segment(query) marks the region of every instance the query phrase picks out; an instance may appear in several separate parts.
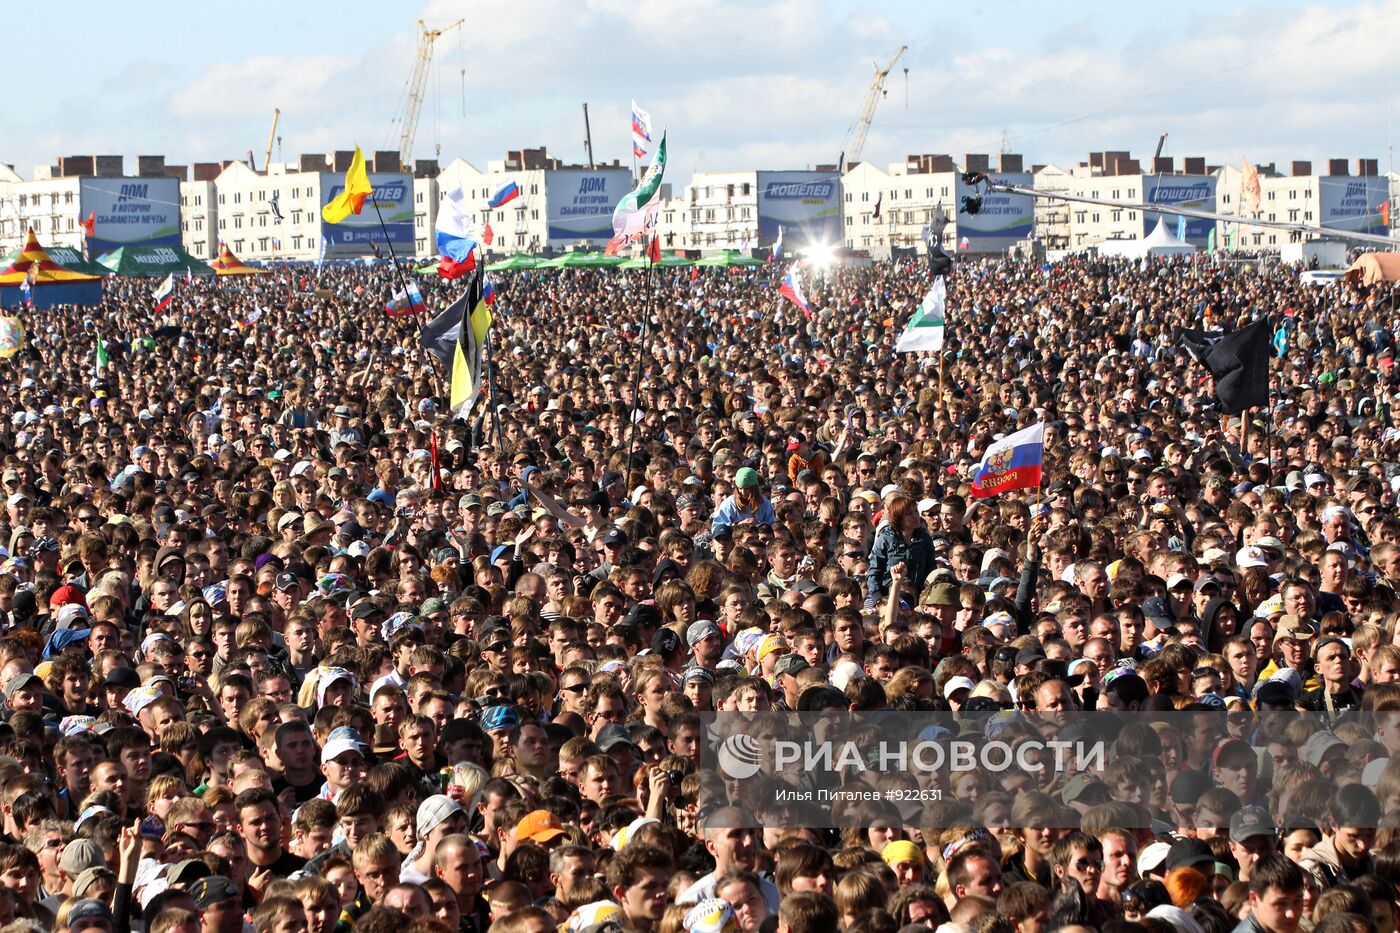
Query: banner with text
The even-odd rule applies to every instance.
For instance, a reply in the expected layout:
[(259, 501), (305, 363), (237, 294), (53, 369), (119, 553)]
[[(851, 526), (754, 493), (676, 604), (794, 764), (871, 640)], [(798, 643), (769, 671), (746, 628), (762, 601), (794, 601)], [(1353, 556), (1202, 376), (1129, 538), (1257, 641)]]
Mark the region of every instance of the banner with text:
[(96, 256), (124, 246), (139, 244), (145, 246), (179, 246), (181, 242), (180, 184), (177, 178), (94, 177), (80, 179), (79, 214), (82, 219), (94, 216), (94, 234), (89, 243), (89, 255)]
[[(549, 246), (562, 247), (582, 241), (600, 244), (605, 243), (613, 237), (612, 217), (615, 206), (632, 189), (633, 177), (627, 169), (600, 169), (596, 170), (555, 170), (546, 172), (545, 187)], [(511, 207), (505, 209), (508, 219)]]
[[(1163, 175), (1143, 175), (1143, 203), (1160, 204), (1214, 212), (1216, 208), (1217, 176), (1185, 175)], [(1216, 222), (1212, 220), (1188, 217), (1185, 224), (1185, 240), (1198, 247), (1205, 247)], [(1161, 220), (1166, 219), (1167, 229), (1175, 233), (1178, 225), (1177, 215), (1168, 215), (1150, 211), (1144, 213), (1144, 236), (1150, 235)]]
[[(966, 185), (959, 175), (956, 185), (956, 235), (959, 241), (966, 238), (970, 252), (1003, 252), (1034, 233), (1034, 198), (1029, 195), (982, 190), (981, 193)], [(1028, 187), (1033, 186), (1033, 176), (1027, 173), (1004, 173), (988, 175), (992, 180), (999, 183)], [(980, 208), (976, 214), (968, 213), (963, 207), (965, 197), (981, 197)]]
[[(365, 201), (361, 214), (352, 214), (339, 224), (320, 223), (322, 237), (326, 245), (325, 257), (331, 259), (354, 258), (374, 256), (376, 247), (388, 258), (385, 229), (395, 252), (401, 257), (415, 255), (413, 177), (405, 173), (370, 173), (369, 178), (374, 194)], [(344, 187), (344, 173), (321, 173), (321, 207), (328, 203), (341, 193)], [(379, 222), (382, 214), (383, 228)]]
[(1319, 179), (1319, 220), (1322, 227), (1387, 236), (1389, 231), (1380, 208), (1389, 198), (1388, 179), (1383, 176), (1364, 177), (1324, 176)]
[(843, 240), (841, 198), (841, 185), (838, 177), (831, 173), (808, 171), (789, 171), (785, 172), (757, 172), (758, 245), (768, 249), (778, 237), (779, 227), (783, 229), (784, 252), (789, 255), (809, 245), (839, 246)]

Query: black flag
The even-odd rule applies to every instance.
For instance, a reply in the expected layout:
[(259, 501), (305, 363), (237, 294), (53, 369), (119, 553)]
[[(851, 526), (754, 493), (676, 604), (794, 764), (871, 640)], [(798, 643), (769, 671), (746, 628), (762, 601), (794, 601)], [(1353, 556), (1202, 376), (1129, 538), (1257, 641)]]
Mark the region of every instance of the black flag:
[(1222, 331), (1209, 331), (1193, 328), (1181, 328), (1179, 335), (1180, 341), (1193, 360), (1202, 365), (1206, 365), (1206, 359), (1210, 351), (1226, 334)]
[(1221, 338), (1210, 349), (1205, 359), (1205, 364), (1214, 378), (1216, 394), (1226, 414), (1239, 414), (1250, 408), (1268, 405), (1269, 363), (1272, 331), (1270, 321), (1266, 317)]
[(450, 367), (452, 362), (454, 348), (459, 338), (462, 315), (461, 300), (446, 308), (437, 316), (421, 327), (419, 341), (419, 345)]

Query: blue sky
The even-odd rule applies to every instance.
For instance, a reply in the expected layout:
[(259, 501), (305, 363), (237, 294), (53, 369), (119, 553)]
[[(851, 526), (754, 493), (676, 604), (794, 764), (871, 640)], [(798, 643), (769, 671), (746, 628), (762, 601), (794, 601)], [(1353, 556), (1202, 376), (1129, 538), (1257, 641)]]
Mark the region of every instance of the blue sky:
[(835, 160), (871, 80), (871, 63), (908, 44), (909, 59), (892, 73), (866, 145), (865, 158), (882, 165), (912, 153), (998, 152), (1005, 132), (1010, 150), (1035, 163), (1073, 164), (1094, 149), (1127, 149), (1146, 159), (1165, 129), (1169, 156), (1203, 155), (1213, 162), (1374, 157), (1389, 166), (1391, 57), (1400, 44), (1400, 0), (1366, 3), (1176, 2), (1166, 12), (1144, 4), (1001, 2), (846, 2), (734, 0), (441, 0), (403, 5), (357, 0), (244, 3), (211, 7), (153, 0), (135, 6), (84, 1), (66, 6), (62, 49), (37, 39), (6, 44), (12, 86), (41, 87), (51, 100), (11, 93), (0, 157), (25, 174), (65, 153), (122, 153), (164, 154), (176, 163), (243, 157), (251, 147), (260, 165), (273, 107), (282, 109), (281, 157), (352, 146), (397, 149), (398, 132), (390, 126), (412, 65), (419, 16), (435, 27), (465, 16), (464, 26), (439, 42), (413, 153), (484, 164), (510, 148), (543, 145), (570, 162), (583, 159), (581, 102), (589, 101), (596, 158), (629, 157), (627, 112), (632, 96), (669, 130), (674, 178), (696, 169), (793, 168)]

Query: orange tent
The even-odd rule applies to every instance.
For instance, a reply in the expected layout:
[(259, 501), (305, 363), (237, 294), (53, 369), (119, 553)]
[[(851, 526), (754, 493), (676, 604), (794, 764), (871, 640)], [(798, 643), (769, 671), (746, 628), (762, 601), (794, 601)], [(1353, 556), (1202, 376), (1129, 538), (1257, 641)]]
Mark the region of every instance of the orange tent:
[(267, 274), (265, 270), (255, 268), (247, 265), (233, 255), (227, 244), (223, 244), (218, 258), (209, 264), (219, 276), (230, 275), (256, 275)]
[(1369, 286), (1385, 282), (1400, 281), (1400, 253), (1385, 252), (1387, 253), (1369, 252), (1361, 255), (1346, 272), (1345, 277), (1351, 284), (1360, 284)]
[(101, 278), (67, 269), (52, 260), (30, 229), (25, 246), (8, 267), (0, 270), (0, 306), (9, 307), (17, 306), (31, 299), (35, 307), (46, 308), (61, 304), (92, 306), (100, 304), (102, 299)]

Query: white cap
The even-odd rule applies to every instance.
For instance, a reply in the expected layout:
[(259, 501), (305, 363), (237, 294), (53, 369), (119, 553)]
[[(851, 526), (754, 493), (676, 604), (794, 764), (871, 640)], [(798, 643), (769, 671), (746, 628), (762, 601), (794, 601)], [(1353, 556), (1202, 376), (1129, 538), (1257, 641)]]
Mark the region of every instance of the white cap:
[(1260, 548), (1253, 546), (1247, 546), (1237, 551), (1235, 558), (1236, 565), (1243, 569), (1258, 567), (1267, 567), (1269, 562)]
[(944, 687), (943, 694), (945, 699), (951, 699), (952, 694), (960, 690), (971, 690), (975, 688), (975, 684), (971, 678), (964, 676), (955, 676), (947, 681)]
[(828, 678), (832, 685), (843, 691), (852, 679), (861, 674), (861, 667), (856, 661), (846, 660), (834, 665)]
[(312, 462), (305, 460), (299, 462), (290, 470), (290, 475), (294, 477), (299, 476), (308, 471), (312, 468)]
[(1154, 842), (1143, 848), (1138, 857), (1138, 865), (1139, 873), (1143, 875), (1162, 867), (1167, 859), (1171, 847), (1169, 843), (1163, 842)]
[(1192, 586), (1192, 580), (1184, 574), (1177, 573), (1170, 576), (1167, 582), (1167, 588), (1169, 591), (1177, 588), (1179, 585), (1184, 584), (1188, 586)]
[(902, 488), (895, 484), (887, 484), (880, 490), (880, 497), (882, 501), (892, 495), (897, 494), (902, 492)]
[(358, 732), (354, 728), (343, 726), (333, 730), (321, 752), (321, 760), (323, 764), (333, 760), (346, 751), (355, 751), (364, 754), (365, 747)]

